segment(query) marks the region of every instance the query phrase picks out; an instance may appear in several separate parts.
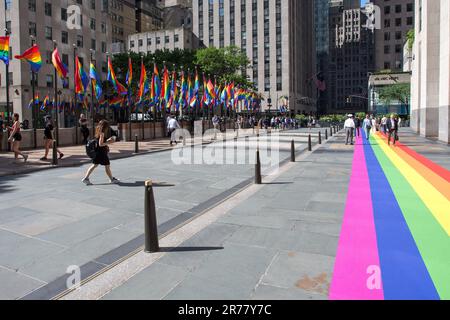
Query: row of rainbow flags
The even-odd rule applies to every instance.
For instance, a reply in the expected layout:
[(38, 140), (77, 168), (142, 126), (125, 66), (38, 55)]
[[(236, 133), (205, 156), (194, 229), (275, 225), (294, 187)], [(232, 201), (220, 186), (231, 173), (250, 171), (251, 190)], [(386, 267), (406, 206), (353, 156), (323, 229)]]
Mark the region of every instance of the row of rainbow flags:
[[(155, 62), (153, 73), (149, 78), (143, 61), (141, 64), (139, 90), (135, 100), (131, 95), (131, 85), (133, 77), (133, 69), (130, 57), (126, 81), (127, 87), (121, 84), (116, 76), (110, 56), (108, 59), (108, 74), (107, 79), (112, 85), (117, 96), (108, 101), (102, 99), (103, 91), (100, 77), (96, 70), (95, 66), (91, 61), (88, 74), (86, 73), (78, 57), (76, 57), (74, 78), (75, 86), (75, 92), (83, 107), (87, 107), (86, 91), (91, 83), (93, 95), (102, 107), (106, 104), (112, 107), (119, 108), (125, 105), (144, 108), (157, 107), (160, 112), (163, 105), (166, 110), (192, 108), (196, 108), (224, 106), (235, 110), (240, 103), (247, 110), (254, 109), (257, 96), (255, 92), (235, 85), (233, 82), (229, 83), (219, 84), (208, 79), (203, 75), (203, 84), (201, 84), (198, 71), (196, 69), (192, 79), (190, 72), (181, 71), (181, 77), (177, 82), (177, 71), (173, 70), (171, 74), (165, 65), (161, 79)], [(15, 55), (16, 59), (27, 61), (35, 74), (42, 68), (42, 59), (38, 45), (34, 45), (21, 55)], [(62, 61), (57, 48), (52, 52), (52, 63), (58, 75), (63, 81), (67, 81), (68, 68)], [(0, 59), (9, 66), (10, 58), (9, 36), (0, 37)], [(38, 104), (42, 110), (55, 105), (47, 95), (41, 105), (37, 94), (29, 103), (29, 109)], [(64, 104), (60, 103), (57, 107)]]

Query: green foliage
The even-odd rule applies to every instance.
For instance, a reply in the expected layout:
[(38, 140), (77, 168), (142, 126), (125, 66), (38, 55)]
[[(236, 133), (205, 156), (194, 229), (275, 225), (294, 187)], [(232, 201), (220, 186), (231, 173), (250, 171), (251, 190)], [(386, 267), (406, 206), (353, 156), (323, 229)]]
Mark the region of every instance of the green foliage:
[(410, 84), (406, 83), (403, 84), (397, 84), (386, 86), (381, 89), (379, 93), (379, 97), (382, 102), (387, 105), (388, 105), (393, 101), (401, 101), (399, 102), (406, 104), (410, 96)]
[(408, 48), (410, 51), (414, 48), (413, 47), (415, 40), (415, 31), (416, 30), (412, 29), (408, 31), (407, 34), (406, 39), (407, 37)]
[(345, 122), (346, 119), (347, 121), (347, 115), (327, 115), (320, 118), (321, 123), (322, 122), (331, 123), (336, 123)]
[(245, 53), (239, 48), (235, 46), (229, 46), (231, 47), (219, 48), (212, 47), (198, 50), (197, 52), (195, 61), (207, 75), (217, 77), (217, 81), (220, 83), (228, 82), (232, 82), (243, 87), (249, 88), (253, 88), (253, 84), (244, 76), (240, 74), (240, 71), (247, 68), (250, 62)]
[(356, 116), (357, 117), (361, 118), (359, 119), (364, 119), (366, 117), (366, 113), (364, 112), (359, 112), (361, 113), (357, 113)]
[[(232, 46), (224, 48), (211, 48), (201, 49), (197, 51), (176, 49), (172, 51), (168, 50), (159, 50), (152, 54), (150, 53), (143, 55), (143, 61), (148, 73), (153, 73), (153, 61), (157, 64), (160, 75), (165, 62), (170, 72), (175, 68), (180, 74), (182, 69), (186, 71), (189, 69), (192, 74), (197, 66), (201, 78), (202, 71), (209, 77), (216, 77), (218, 83), (232, 82), (242, 87), (253, 89), (253, 84), (245, 76), (241, 75), (240, 70), (247, 68), (250, 62), (245, 53), (238, 47)], [(128, 68), (128, 59), (131, 58), (133, 69), (133, 80), (132, 87), (134, 91), (137, 86), (140, 78), (141, 55), (133, 52), (128, 53), (113, 55), (113, 66), (119, 81), (124, 84)]]

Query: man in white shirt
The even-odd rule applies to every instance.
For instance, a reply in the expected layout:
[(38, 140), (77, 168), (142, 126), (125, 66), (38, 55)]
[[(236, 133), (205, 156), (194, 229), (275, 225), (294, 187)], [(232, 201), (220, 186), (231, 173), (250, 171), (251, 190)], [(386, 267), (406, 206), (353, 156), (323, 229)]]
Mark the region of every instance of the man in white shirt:
[(170, 144), (172, 147), (173, 143), (177, 144), (177, 141), (175, 135), (175, 131), (180, 128), (180, 126), (177, 121), (176, 119), (171, 116), (169, 116), (168, 119), (168, 124), (167, 126), (168, 132), (171, 138)]
[(353, 145), (354, 132), (356, 125), (355, 127), (355, 123), (353, 119), (353, 115), (348, 115), (348, 119), (345, 122), (344, 127), (346, 131), (346, 145), (348, 145), (350, 140), (350, 144)]

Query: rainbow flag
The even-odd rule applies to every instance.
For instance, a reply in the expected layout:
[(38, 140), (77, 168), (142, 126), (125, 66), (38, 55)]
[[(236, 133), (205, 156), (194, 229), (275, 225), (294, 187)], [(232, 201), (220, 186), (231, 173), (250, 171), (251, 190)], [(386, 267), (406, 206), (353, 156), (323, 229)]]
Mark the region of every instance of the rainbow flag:
[(189, 73), (188, 71), (187, 83), (186, 98), (185, 96), (186, 101), (189, 105), (191, 104), (191, 100), (193, 96), (193, 90), (192, 81)]
[(117, 97), (116, 97), (110, 100), (109, 103), (110, 108), (120, 108), (122, 105), (124, 99), (122, 98), (124, 97), (119, 96)]
[(68, 69), (66, 65), (63, 63), (61, 59), (57, 48), (55, 48), (52, 54), (52, 63), (56, 70), (59, 77), (62, 79), (66, 78), (68, 73)]
[(26, 60), (30, 65), (32, 71), (36, 73), (39, 72), (39, 71), (42, 66), (42, 60), (38, 45), (34, 45), (34, 46), (27, 50), (21, 55), (16, 55), (15, 58), (19, 60)]
[(212, 99), (216, 99), (216, 95), (215, 88), (211, 81), (212, 80), (208, 80), (207, 87), (206, 85), (207, 91), (209, 95)]
[(180, 86), (180, 93), (178, 101), (178, 106), (180, 106), (184, 107), (185, 105), (185, 99), (187, 87), (187, 84), (184, 71), (182, 71)]
[(130, 87), (132, 82), (133, 76), (132, 61), (130, 56), (129, 58), (128, 65), (128, 69), (126, 77), (126, 83), (128, 87)]
[(45, 110), (45, 108), (48, 108), (46, 107), (50, 106), (50, 100), (48, 95), (46, 95), (44, 99), (43, 103), (41, 107), (41, 110)]
[(169, 72), (166, 66), (164, 66), (163, 77), (161, 95), (161, 99), (164, 99), (165, 103), (169, 101), (170, 94), (170, 90), (169, 86), (170, 86)]
[(108, 105), (108, 101), (106, 99), (102, 99), (100, 100), (99, 101), (99, 108), (102, 108), (103, 109), (107, 107)]
[(34, 101), (34, 99), (31, 99), (28, 105), (28, 109), (32, 109)]
[(98, 100), (101, 98), (102, 94), (102, 90), (101, 81), (99, 76), (93, 63), (91, 61), (90, 66), (90, 70), (89, 74), (91, 81), (92, 85), (94, 89), (96, 99)]
[(78, 94), (84, 94), (89, 83), (89, 79), (83, 69), (83, 67), (80, 62), (78, 57), (76, 57), (75, 62), (75, 79), (74, 77), (75, 85), (75, 92)]
[(144, 64), (142, 61), (141, 66), (141, 72), (139, 88), (139, 102), (142, 102), (144, 98), (144, 96), (148, 93), (149, 89), (149, 85), (148, 80), (146, 69)]
[(108, 58), (108, 81), (110, 81), (112, 83), (115, 90), (115, 91), (121, 95), (125, 95), (128, 94), (128, 90), (118, 81), (114, 71), (113, 68), (112, 63), (110, 58)]
[(151, 94), (151, 98), (154, 102), (158, 101), (161, 93), (161, 83), (160, 81), (158, 69), (156, 64), (154, 64), (154, 72), (152, 77)]
[(10, 37), (8, 36), (3, 36), (5, 37), (0, 37), (0, 60), (2, 60), (6, 65), (10, 65), (9, 64), (10, 46), (9, 48)]
[(35, 95), (34, 99), (36, 104), (39, 104), (40, 100), (39, 98), (39, 94), (37, 93), (35, 93)]
[(330, 299), (337, 300), (345, 299), (356, 300), (423, 300), (450, 299), (450, 172), (399, 142), (395, 147), (388, 145), (386, 136), (380, 133), (372, 135), (368, 141), (365, 137), (358, 137), (356, 142), (352, 173), (344, 218), (330, 291)]

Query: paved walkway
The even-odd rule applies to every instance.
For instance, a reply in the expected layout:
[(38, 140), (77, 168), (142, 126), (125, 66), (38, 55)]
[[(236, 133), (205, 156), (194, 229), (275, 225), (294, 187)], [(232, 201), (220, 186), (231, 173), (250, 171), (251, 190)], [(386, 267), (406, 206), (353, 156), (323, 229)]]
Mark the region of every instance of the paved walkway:
[[(87, 157), (84, 145), (78, 145), (80, 146), (61, 147), (60, 150), (65, 155), (63, 159), (59, 161), (57, 166), (52, 166), (52, 148), (49, 153), (48, 161), (39, 161), (45, 154), (44, 149), (40, 149), (29, 151), (24, 151), (25, 154), (29, 155), (29, 159), (27, 163), (23, 163), (21, 158), (18, 163), (14, 163), (14, 153), (0, 152), (0, 176), (23, 174), (58, 167), (69, 167), (80, 166), (83, 164), (90, 163), (92, 160)], [(143, 141), (139, 142), (139, 154), (143, 154), (163, 151), (173, 149), (169, 145), (170, 139), (157, 139), (153, 140)], [(110, 158), (113, 160), (135, 156), (135, 142), (117, 142), (111, 146)], [(211, 143), (211, 136), (205, 136), (204, 139), (197, 137), (185, 140), (187, 144)], [(240, 135), (253, 135), (254, 131), (250, 129), (240, 130)], [(232, 130), (225, 135), (225, 139), (233, 139), (236, 135)], [(219, 134), (218, 136), (221, 140), (223, 136)]]
[[(173, 149), (162, 152), (145, 154), (138, 157), (119, 159), (112, 162), (113, 173), (122, 181), (120, 185), (110, 185), (101, 169), (95, 172), (91, 180), (95, 186), (87, 187), (80, 183), (88, 164), (77, 167), (58, 168), (19, 175), (0, 177), (0, 284), (0, 298), (7, 299), (26, 298), (49, 299), (65, 289), (68, 266), (79, 265), (83, 279), (106, 267), (141, 246), (143, 242), (143, 182), (148, 179), (155, 181), (155, 193), (159, 226), (159, 231), (163, 234), (184, 223), (252, 183), (254, 165), (250, 162), (243, 165), (230, 164), (224, 165), (189, 164), (175, 165), (172, 161), (172, 152), (178, 152), (183, 149)], [(272, 138), (263, 135), (259, 140), (255, 137), (227, 141), (224, 146), (235, 149), (237, 154), (245, 153), (253, 162), (256, 146)], [(289, 158), (291, 137), (284, 132), (280, 139), (279, 161)], [(307, 130), (294, 137), (299, 153), (307, 148)], [(213, 147), (219, 151), (224, 147), (222, 140), (203, 148)], [(261, 155), (263, 164), (271, 154)], [(318, 143), (315, 137), (313, 143)]]
[(147, 268), (112, 290), (108, 290), (112, 283), (117, 283), (128, 274), (127, 270), (134, 270), (135, 263), (126, 263), (117, 267), (117, 273), (112, 271), (66, 298), (71, 299), (180, 299), (327, 299), (344, 208), (351, 167), (353, 148), (343, 144), (343, 134), (337, 138), (311, 154), (307, 153), (294, 164), (288, 164), (286, 169), (282, 168), (280, 174), (260, 187), (253, 186), (236, 197), (245, 197), (233, 205), (228, 203), (217, 211), (217, 215), (206, 218), (209, 223), (203, 230), (188, 227), (173, 238), (193, 233), (192, 238), (154, 259), (150, 256), (135, 259), (136, 264), (151, 264)]

